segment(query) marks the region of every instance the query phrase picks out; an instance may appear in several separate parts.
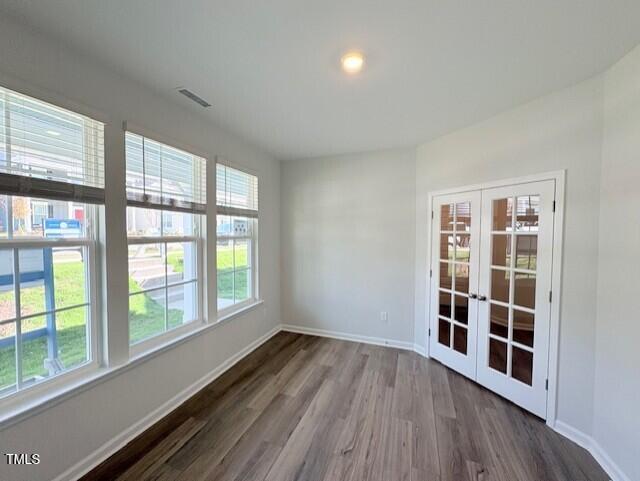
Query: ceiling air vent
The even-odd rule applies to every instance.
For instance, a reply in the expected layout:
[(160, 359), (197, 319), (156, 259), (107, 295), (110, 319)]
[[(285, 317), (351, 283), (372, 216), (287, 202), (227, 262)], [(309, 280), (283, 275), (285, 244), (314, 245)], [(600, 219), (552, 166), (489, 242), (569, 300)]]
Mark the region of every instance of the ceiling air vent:
[(211, 104), (210, 104), (200, 97), (195, 94), (189, 90), (185, 88), (180, 88), (179, 87), (178, 92), (182, 94), (191, 100), (195, 102), (201, 106), (205, 108), (211, 107)]

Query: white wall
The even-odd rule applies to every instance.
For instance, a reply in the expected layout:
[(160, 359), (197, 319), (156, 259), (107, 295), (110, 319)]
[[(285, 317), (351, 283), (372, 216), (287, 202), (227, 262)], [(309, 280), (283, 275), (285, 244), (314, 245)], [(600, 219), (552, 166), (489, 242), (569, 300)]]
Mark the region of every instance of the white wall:
[(640, 289), (638, 252), (640, 248), (640, 46), (605, 74), (605, 104), (600, 223), (600, 244), (597, 322), (594, 435), (596, 442), (631, 480), (640, 480), (640, 350), (637, 343), (640, 338)]
[[(415, 149), (403, 149), (283, 163), (281, 199), (282, 211), (282, 300), (283, 322), (306, 327), (413, 344), (413, 280), (415, 225)], [(388, 322), (381, 321), (381, 311), (388, 311)]]
[[(404, 340), (414, 331), (416, 344), (426, 350), (426, 300), (429, 241), (427, 233), (429, 218), (427, 194), (431, 191), (562, 169), (567, 169), (565, 236), (560, 343), (560, 365), (557, 415), (559, 419), (587, 434), (592, 434), (595, 359), (599, 200), (602, 135), (602, 76), (547, 96), (467, 128), (419, 146), (412, 166), (413, 150), (380, 152), (282, 163), (282, 301), (284, 322), (302, 326), (345, 332), (355, 335)], [(388, 325), (380, 322), (379, 312), (389, 306), (390, 315), (398, 309), (402, 316), (391, 319)], [(412, 259), (410, 249), (415, 249), (414, 279), (407, 279), (405, 268)], [(386, 258), (393, 242), (402, 242), (394, 260)], [(414, 212), (415, 238), (409, 239), (412, 231), (406, 216)], [(413, 313), (405, 312), (411, 299), (415, 299)], [(384, 188), (392, 195), (381, 195)], [(409, 184), (414, 177), (415, 190)]]
[[(0, 462), (0, 479), (8, 481), (15, 479), (50, 480), (86, 457), (229, 358), (280, 323), (279, 236), (279, 162), (237, 137), (213, 125), (200, 112), (198, 107), (188, 107), (188, 101), (169, 102), (90, 59), (75, 54), (64, 46), (31, 32), (6, 18), (0, 18), (0, 43), (2, 50), (0, 77), (15, 87), (27, 83), (45, 93), (51, 99), (65, 99), (92, 109), (107, 121), (107, 132), (116, 132), (125, 120), (211, 155), (220, 154), (230, 161), (258, 172), (260, 184), (260, 254), (261, 294), (265, 301), (263, 306), (209, 331), (91, 388), (48, 408), (36, 415), (0, 431), (0, 453), (11, 452), (40, 453), (42, 462), (34, 467), (8, 467)], [(122, 142), (110, 144), (107, 138), (107, 164), (112, 155), (123, 156)], [(127, 319), (110, 319), (121, 335)], [(122, 251), (126, 273), (126, 252)]]
[(596, 284), (597, 275), (600, 160), (602, 129), (602, 79), (599, 77), (550, 95), (418, 147), (416, 176), (417, 180), (416, 239), (417, 250), (416, 287), (416, 342), (425, 343), (425, 303), (427, 254), (428, 196), (429, 191), (563, 169), (567, 170), (565, 229), (560, 344), (560, 366), (557, 417), (586, 433), (591, 433), (593, 410), (592, 404), (595, 361)]
[[(637, 251), (640, 243), (640, 46), (604, 74), (417, 147), (414, 171), (411, 165), (412, 150), (367, 153), (283, 163), (282, 168), (282, 314), (286, 323), (344, 332), (357, 337), (373, 336), (404, 340), (413, 330), (416, 345), (426, 349), (426, 300), (429, 241), (427, 233), (429, 220), (428, 195), (431, 191), (563, 169), (567, 172), (561, 309), (559, 379), (557, 417), (565, 432), (589, 447), (616, 480), (640, 479), (640, 417), (637, 410), (640, 403), (640, 351), (635, 347), (640, 336), (640, 311)], [(400, 240), (404, 249), (415, 247), (415, 279), (409, 281), (403, 274), (411, 256), (403, 254), (390, 263), (383, 255), (394, 240)], [(410, 300), (405, 291), (410, 284), (414, 287), (415, 311), (386, 326), (378, 321), (380, 309), (404, 309)], [(411, 231), (405, 225), (410, 201), (414, 201), (415, 241), (405, 238)], [(398, 237), (386, 229), (384, 219), (391, 212), (403, 215), (394, 219), (400, 229)], [(381, 195), (383, 188), (395, 192), (387, 201)], [(406, 182), (415, 175), (415, 193)], [(352, 226), (356, 235), (344, 231)]]

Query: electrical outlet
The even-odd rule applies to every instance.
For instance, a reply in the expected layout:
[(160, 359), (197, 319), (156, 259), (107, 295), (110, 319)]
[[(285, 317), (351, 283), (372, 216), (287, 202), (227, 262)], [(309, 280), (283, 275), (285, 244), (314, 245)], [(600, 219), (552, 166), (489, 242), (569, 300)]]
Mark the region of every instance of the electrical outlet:
[(388, 320), (388, 313), (385, 311), (381, 311), (380, 316), (381, 321), (387, 322)]

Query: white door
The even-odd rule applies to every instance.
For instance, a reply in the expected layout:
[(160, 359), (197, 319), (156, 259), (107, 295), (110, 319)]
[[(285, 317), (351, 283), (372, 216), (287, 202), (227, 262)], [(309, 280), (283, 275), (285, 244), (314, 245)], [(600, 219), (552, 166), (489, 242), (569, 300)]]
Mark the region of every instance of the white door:
[(555, 181), (549, 180), (433, 197), (430, 323), (430, 356), (539, 416), (546, 419), (547, 401), (547, 380), (549, 359), (550, 295), (551, 290)]
[(448, 366), (472, 379), (476, 377), (477, 297), (480, 236), (480, 211), (481, 197), (479, 191), (434, 197), (432, 240), (432, 277), (430, 325), (430, 355)]
[(546, 380), (548, 372), (551, 275), (553, 236), (555, 181), (544, 181), (486, 190), (482, 192), (481, 250), (480, 259), (477, 382), (541, 417), (546, 418), (547, 402)]

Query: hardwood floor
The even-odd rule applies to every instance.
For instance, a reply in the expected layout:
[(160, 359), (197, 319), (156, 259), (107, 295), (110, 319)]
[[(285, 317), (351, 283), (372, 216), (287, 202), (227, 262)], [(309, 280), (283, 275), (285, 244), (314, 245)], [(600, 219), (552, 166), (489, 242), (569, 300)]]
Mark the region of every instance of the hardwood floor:
[(415, 480), (424, 481), (543, 481), (547, 480), (606, 481), (607, 475), (586, 451), (553, 432), (539, 419), (437, 363), (412, 352), (282, 332), (83, 478), (87, 480), (137, 480), (335, 481), (364, 480), (393, 481)]

